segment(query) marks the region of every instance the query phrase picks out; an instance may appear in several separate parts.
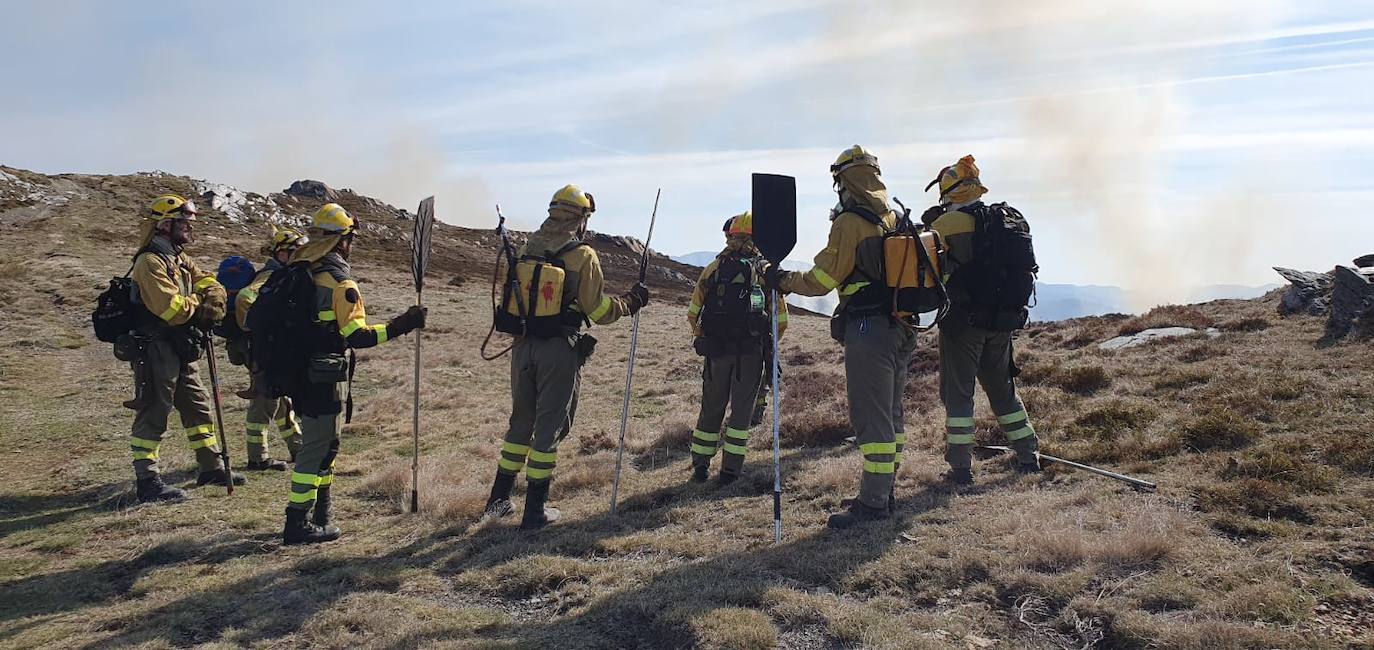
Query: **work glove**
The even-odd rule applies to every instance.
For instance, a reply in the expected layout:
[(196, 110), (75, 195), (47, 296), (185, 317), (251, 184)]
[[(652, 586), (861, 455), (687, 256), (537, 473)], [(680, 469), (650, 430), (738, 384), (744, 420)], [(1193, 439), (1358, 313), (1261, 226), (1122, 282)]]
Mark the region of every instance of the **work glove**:
[(929, 207), (921, 216), (921, 223), (928, 226), (932, 225), (934, 221), (946, 213), (945, 207), (940, 205)]
[(765, 271), (763, 284), (766, 289), (782, 292), (780, 285), (781, 279), (781, 272), (777, 265), (770, 265)]
[(634, 314), (648, 304), (650, 297), (650, 293), (646, 285), (642, 283), (636, 283), (622, 298), (625, 302), (629, 310), (630, 314)]
[(413, 305), (400, 315), (396, 316), (389, 322), (387, 327), (389, 335), (399, 336), (417, 329), (423, 329), (425, 325), (427, 316), (427, 308), (419, 305)]
[(208, 291), (202, 294), (202, 299), (194, 315), (198, 322), (207, 328), (215, 325), (226, 315), (226, 294), (222, 291)]

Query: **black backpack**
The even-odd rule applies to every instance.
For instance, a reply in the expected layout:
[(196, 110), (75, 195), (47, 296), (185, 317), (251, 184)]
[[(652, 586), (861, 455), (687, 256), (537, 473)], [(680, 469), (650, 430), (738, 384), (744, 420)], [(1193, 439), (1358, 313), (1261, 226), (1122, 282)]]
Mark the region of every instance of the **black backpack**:
[(307, 372), (316, 340), (316, 287), (309, 263), (299, 262), (274, 273), (258, 291), (258, 298), (246, 316), (253, 365), (264, 376), (258, 387), (259, 393), (270, 398), (299, 394), (307, 385)]
[(717, 268), (707, 282), (700, 318), (701, 328), (708, 338), (732, 342), (759, 338), (771, 334), (771, 320), (761, 282), (760, 258), (733, 255), (720, 256)]
[(247, 333), (239, 326), (236, 314), (237, 307), (236, 302), (237, 292), (228, 292), (226, 302), (226, 309), (224, 317), (213, 329), (213, 333), (229, 341), (236, 341), (245, 337)]
[(965, 290), (971, 297), (971, 325), (994, 331), (1013, 331), (1026, 325), (1035, 293), (1035, 284), (1038, 271), (1029, 224), (1019, 211), (1005, 203), (986, 205), (980, 204), (963, 208), (974, 216), (973, 259), (955, 272), (951, 281)]
[(110, 281), (109, 287), (97, 297), (97, 305), (91, 316), (94, 333), (99, 341), (107, 343), (114, 343), (122, 336), (128, 334), (136, 329), (146, 321), (147, 310), (144, 306), (134, 301), (132, 296), (134, 283), (130, 276), (137, 258), (148, 249), (140, 249), (134, 256), (134, 261), (122, 277), (113, 277)]

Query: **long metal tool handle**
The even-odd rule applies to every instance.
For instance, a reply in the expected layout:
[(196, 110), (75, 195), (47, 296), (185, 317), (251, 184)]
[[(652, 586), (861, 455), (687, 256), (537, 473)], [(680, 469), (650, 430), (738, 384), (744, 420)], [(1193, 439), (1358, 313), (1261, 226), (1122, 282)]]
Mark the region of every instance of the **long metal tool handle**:
[(773, 399), (772, 416), (774, 479), (773, 499), (775, 544), (781, 544), (782, 535), (781, 512), (780, 449), (780, 419), (781, 401), (778, 326), (778, 292), (775, 290), (770, 293), (772, 305), (771, 316), (772, 340), (772, 349), (771, 370)]
[(624, 444), (628, 421), (635, 355), (637, 347), (637, 335), (639, 323), (639, 316), (637, 312), (632, 319), (632, 328), (629, 358), (627, 366), (626, 383), (626, 388), (623, 399), (619, 439), (610, 508), (610, 515), (617, 515), (618, 490), (621, 474), (624, 449)]
[[(410, 508), (412, 513), (418, 513), (418, 478), (420, 398), (421, 348), (422, 330), (415, 330), (413, 411), (413, 445), (412, 468), (412, 488), (410, 498)], [(417, 289), (416, 298), (416, 305), (422, 305), (422, 291)]]
[[(1074, 468), (1079, 469), (1101, 476), (1124, 482), (1140, 489), (1153, 492), (1157, 489), (1156, 484), (1151, 482), (1084, 464), (1037, 452), (1037, 457), (1046, 461), (1063, 464)], [(999, 451), (1014, 452), (1010, 447), (1002, 446), (979, 446), (980, 449)]]
[[(632, 329), (626, 376), (626, 385), (623, 400), (615, 470), (609, 511), (612, 516), (617, 515), (618, 505), (618, 489), (621, 477), (626, 433), (628, 424), (630, 400), (632, 394), (633, 372), (637, 348), (637, 335), (641, 318), (637, 310), (632, 318)], [(661, 193), (661, 187), (656, 193), (649, 231), (644, 243), (645, 249), (642, 256), (639, 277), (639, 282), (645, 282), (650, 244), (656, 220), (656, 215)]]
[(217, 437), (220, 448), (220, 456), (224, 469), (226, 482), (227, 494), (233, 496), (233, 478), (225, 433), (221, 399), (219, 375), (217, 371), (216, 350), (213, 339), (213, 334), (205, 332), (204, 345), (212, 387), (212, 400), (216, 422)]

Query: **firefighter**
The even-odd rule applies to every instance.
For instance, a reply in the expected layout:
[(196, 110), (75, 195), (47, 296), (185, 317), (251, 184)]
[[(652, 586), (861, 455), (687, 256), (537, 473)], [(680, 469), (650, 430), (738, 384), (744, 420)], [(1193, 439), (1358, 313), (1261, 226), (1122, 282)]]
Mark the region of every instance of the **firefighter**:
[(594, 198), (574, 185), (567, 185), (552, 195), (547, 218), (518, 253), (523, 260), (532, 256), (563, 269), (561, 292), (544, 297), (555, 307), (547, 330), (540, 326), (540, 333), (517, 337), (512, 351), (511, 366), (512, 409), (486, 511), (487, 516), (502, 517), (515, 513), (510, 497), (515, 478), (524, 467), (527, 483), (526, 500), (520, 528), (533, 531), (559, 519), (559, 510), (546, 506), (557, 457), (557, 445), (570, 431), (575, 414), (581, 366), (590, 355), (596, 340), (579, 330), (585, 324), (605, 325), (638, 311), (649, 302), (648, 288), (638, 283), (619, 298), (603, 294), (603, 273), (596, 251), (582, 242), (589, 218), (595, 210)]
[[(765, 363), (771, 350), (771, 317), (762, 284), (768, 265), (752, 242), (752, 212), (746, 211), (726, 223), (727, 240), (725, 249), (703, 270), (695, 287), (687, 315), (697, 353), (704, 357), (702, 377), (702, 402), (690, 447), (694, 482), (708, 481), (710, 464), (718, 448), (723, 451), (718, 482), (723, 486), (739, 478), (746, 455), (749, 432), (767, 367)], [(788, 317), (785, 303), (780, 303), (778, 316), (779, 336), (786, 328)]]
[[(286, 471), (288, 462), (271, 458), (269, 453), (267, 431), (272, 428), (287, 446), (290, 462), (294, 463), (301, 446), (301, 430), (289, 397), (271, 398), (258, 394), (253, 387), (262, 382), (254, 380), (249, 389), (249, 402), (245, 419), (248, 461), (247, 469)], [(275, 271), (284, 269), (294, 251), (308, 240), (295, 229), (277, 227), (274, 223), (271, 238), (263, 247), (263, 252), (269, 258), (246, 287), (238, 292), (234, 302), (235, 317), (239, 330), (247, 332), (246, 316), (257, 298), (258, 292)], [(258, 373), (252, 362), (251, 354), (244, 354), (252, 374), (257, 377)], [(241, 345), (247, 346), (248, 337), (240, 337)]]
[(770, 270), (766, 283), (769, 288), (809, 296), (821, 296), (838, 289), (840, 300), (832, 320), (832, 334), (844, 347), (849, 418), (864, 460), (858, 497), (847, 501), (848, 511), (830, 516), (827, 526), (845, 529), (862, 522), (890, 517), (893, 506), (892, 492), (905, 438), (902, 398), (908, 370), (908, 363), (916, 343), (916, 334), (890, 316), (890, 291), (883, 286), (883, 233), (896, 228), (898, 216), (889, 208), (887, 190), (881, 179), (877, 158), (857, 144), (841, 153), (830, 169), (839, 200), (832, 212), (827, 246), (815, 256), (813, 269), (804, 273)]
[[(1023, 298), (1033, 286), (1035, 269), (1028, 235), (1004, 246), (974, 247), (979, 220), (1001, 217), (980, 200), (986, 192), (973, 156), (964, 156), (954, 165), (944, 168), (931, 185), (939, 184), (941, 202), (921, 218), (942, 236), (948, 248), (947, 275), (951, 309), (939, 326), (940, 364), (940, 394), (946, 410), (946, 459), (951, 467), (944, 480), (959, 486), (973, 483), (971, 465), (974, 442), (974, 385), (982, 384), (1001, 429), (1016, 453), (1019, 472), (1030, 473), (1039, 472), (1038, 439), (1016, 389), (1012, 344), (1014, 331), (1023, 327), (1028, 316)], [(982, 265), (997, 265), (1005, 261), (979, 259), (976, 250), (1012, 255), (1019, 249), (1032, 260), (1018, 268), (1003, 268), (997, 273), (977, 273)], [(1018, 294), (1014, 286), (997, 286), (1019, 277), (1020, 296), (1008, 302), (1005, 297)]]
[(194, 203), (180, 196), (166, 193), (154, 200), (140, 230), (140, 245), (132, 267), (132, 301), (147, 309), (139, 315), (138, 339), (141, 343), (140, 357), (132, 362), (137, 386), (136, 413), (130, 440), (138, 499), (142, 502), (174, 501), (186, 497), (185, 492), (162, 482), (157, 462), (160, 446), (173, 407), (177, 412), (199, 467), (196, 485), (224, 485), (232, 479), (236, 485), (244, 482), (242, 477), (231, 473), (219, 456), (211, 400), (199, 378), (200, 339), (226, 312), (226, 292), (212, 274), (201, 271), (184, 251), (184, 246), (193, 242), (193, 222), (197, 213)]
[[(427, 310), (417, 304), (385, 324), (368, 325), (362, 297), (348, 262), (358, 225), (338, 204), (328, 203), (314, 214), (306, 243), (293, 252), (290, 263), (309, 263), (316, 292), (315, 341), (304, 342), (312, 351), (309, 380), (299, 394), (291, 395), (291, 404), (300, 415), (302, 439), (293, 470), (283, 538), (285, 544), (318, 543), (338, 539), (340, 529), (330, 524), (331, 494), (335, 461), (339, 450), (339, 435), (344, 417), (342, 384), (351, 372), (344, 354), (347, 349), (370, 348), (425, 326)], [(313, 517), (307, 521), (313, 505)]]

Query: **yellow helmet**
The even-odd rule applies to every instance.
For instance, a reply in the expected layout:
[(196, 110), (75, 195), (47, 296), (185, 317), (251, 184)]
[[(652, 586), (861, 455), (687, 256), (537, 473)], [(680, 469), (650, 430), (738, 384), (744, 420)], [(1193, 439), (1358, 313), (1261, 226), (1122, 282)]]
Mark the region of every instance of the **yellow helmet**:
[(355, 221), (351, 218), (343, 207), (335, 203), (326, 203), (313, 215), (311, 227), (329, 235), (345, 235), (353, 233), (355, 229)]
[(575, 185), (569, 184), (557, 191), (550, 201), (549, 207), (564, 207), (583, 214), (583, 216), (588, 216), (596, 210), (593, 196)]
[(153, 203), (149, 206), (154, 220), (161, 221), (167, 219), (180, 219), (193, 220), (197, 212), (194, 203), (178, 195), (172, 194), (165, 194), (156, 198)]
[(308, 242), (308, 238), (299, 232), (291, 228), (278, 228), (274, 223), (273, 228), (273, 233), (269, 243), (266, 247), (268, 254), (274, 254), (282, 250), (293, 250), (303, 245)]
[(752, 210), (746, 210), (745, 212), (734, 217), (730, 220), (727, 234), (731, 236), (738, 235), (752, 235)]
[[(929, 183), (925, 189), (927, 191), (938, 183), (942, 198), (957, 189), (967, 185), (982, 188), (979, 176), (979, 170), (972, 155), (966, 155), (958, 160), (955, 164), (943, 168), (934, 180)], [(983, 193), (977, 191), (977, 196)]]
[(881, 174), (877, 158), (861, 146), (856, 144), (842, 152), (830, 168), (832, 176), (836, 176), (845, 170), (857, 165), (867, 165), (873, 167), (876, 173)]

